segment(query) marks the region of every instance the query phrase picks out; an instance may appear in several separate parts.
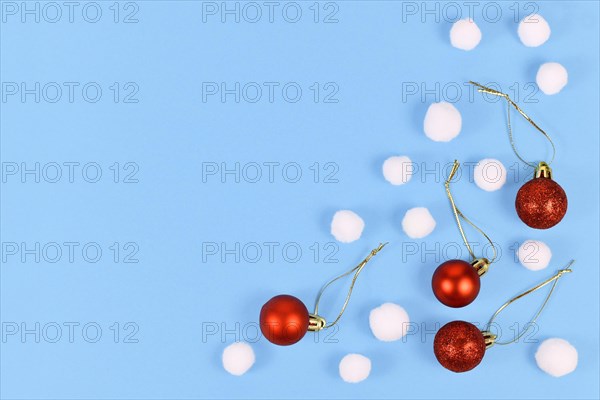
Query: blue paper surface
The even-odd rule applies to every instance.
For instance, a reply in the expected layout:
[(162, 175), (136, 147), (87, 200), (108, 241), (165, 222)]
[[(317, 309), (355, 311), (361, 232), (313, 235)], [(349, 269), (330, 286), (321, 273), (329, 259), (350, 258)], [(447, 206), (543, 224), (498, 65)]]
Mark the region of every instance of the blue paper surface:
[[(599, 136), (599, 3), (592, 1), (489, 2), (311, 1), (284, 2), (110, 1), (63, 3), (2, 1), (0, 69), (2, 86), (1, 117), (1, 398), (186, 398), (507, 398), (598, 398), (599, 348)], [(516, 344), (490, 348), (478, 369), (454, 375), (437, 364), (432, 348), (436, 328), (457, 318), (483, 325), (504, 301), (551, 276), (575, 258), (574, 273), (563, 277), (534, 330)], [(569, 195), (569, 211), (561, 224), (544, 232), (528, 228), (515, 216), (515, 192), (533, 174), (512, 153), (506, 130), (506, 102), (478, 95), (466, 82), (471, 79), (508, 92), (552, 138), (557, 149), (553, 175)], [(391, 243), (365, 267), (338, 328), (307, 336), (293, 347), (276, 347), (258, 335), (258, 314), (263, 303), (282, 292), (300, 297), (311, 310), (319, 288), (327, 281), (354, 266), (383, 240)], [(482, 279), (482, 291), (474, 303), (462, 309), (449, 309), (434, 299), (429, 282), (436, 265), (448, 258), (468, 259), (442, 185), (453, 159), (467, 164), (453, 188), (457, 205), (499, 245), (500, 258)], [(575, 372), (557, 380), (537, 368), (534, 355), (541, 340), (561, 336), (577, 347), (580, 362)], [(369, 310), (385, 302), (399, 303), (411, 315), (411, 332), (401, 341), (386, 343), (376, 340), (369, 328)], [(450, 143), (435, 143), (423, 135), (423, 119), (429, 104), (444, 100), (453, 103), (462, 115), (462, 133)], [(484, 192), (475, 185), (469, 171), (482, 158), (498, 158), (507, 169), (507, 184), (497, 192)], [(221, 366), (221, 353), (228, 343), (250, 341), (256, 354), (256, 365), (242, 377), (231, 376)], [(353, 209), (366, 223), (361, 239), (349, 244), (337, 243), (330, 233), (330, 220), (338, 209)], [(527, 159), (549, 159), (552, 151), (541, 135), (513, 112), (515, 139)], [(534, 11), (544, 16), (553, 31), (549, 41), (536, 49), (523, 46), (517, 35), (518, 21)], [(535, 273), (520, 266), (514, 251), (527, 239), (543, 240), (552, 250), (551, 266)], [(546, 290), (512, 305), (498, 321), (506, 338), (522, 327), (543, 301)], [(454, 20), (472, 16), (484, 35), (478, 47), (469, 53), (451, 47), (448, 34)], [(426, 206), (438, 223), (433, 233), (424, 239), (409, 239), (400, 225), (407, 208)], [(534, 82), (540, 64), (554, 60), (568, 69), (569, 83), (558, 95), (546, 96)], [(354, 386), (341, 381), (337, 364), (346, 353), (362, 353), (373, 361), (370, 378)], [(396, 187), (383, 180), (381, 163), (392, 155), (408, 155), (416, 170), (409, 183)], [(322, 300), (321, 313), (331, 321), (341, 308), (349, 280), (332, 286)], [(477, 251), (486, 243), (474, 230), (466, 230)]]

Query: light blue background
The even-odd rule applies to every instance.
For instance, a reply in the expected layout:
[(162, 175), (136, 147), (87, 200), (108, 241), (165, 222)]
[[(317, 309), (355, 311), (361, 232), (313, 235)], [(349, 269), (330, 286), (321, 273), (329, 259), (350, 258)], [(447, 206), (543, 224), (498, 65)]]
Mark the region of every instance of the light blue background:
[[(287, 23), (276, 13), (274, 23), (220, 22), (217, 16), (202, 22), (202, 3), (193, 1), (138, 1), (137, 24), (113, 23), (110, 2), (100, 2), (104, 17), (96, 24), (81, 20), (37, 23), (10, 16), (1, 26), (1, 82), (100, 82), (104, 97), (97, 103), (59, 101), (55, 104), (11, 97), (1, 104), (1, 155), (3, 163), (98, 162), (104, 175), (95, 185), (81, 180), (37, 183), (10, 175), (2, 185), (2, 243), (98, 242), (104, 253), (99, 263), (61, 259), (57, 264), (9, 256), (1, 269), (1, 319), (3, 323), (97, 323), (104, 332), (98, 343), (87, 343), (78, 332), (70, 344), (65, 330), (57, 343), (14, 335), (1, 342), (1, 397), (12, 398), (598, 398), (599, 344), (598, 204), (599, 6), (593, 1), (536, 3), (553, 30), (549, 42), (538, 48), (525, 48), (516, 36), (515, 8), (521, 17), (532, 11), (524, 3), (498, 2), (503, 17), (496, 23), (482, 18), (483, 2), (474, 10), (484, 38), (473, 52), (452, 49), (447, 36), (451, 23), (433, 15), (403, 15), (401, 1), (338, 2), (337, 24), (313, 23), (312, 2), (300, 3), (304, 15), (298, 24)], [(430, 278), (441, 254), (401, 255), (408, 241), (433, 248), (460, 241), (438, 171), (437, 175), (417, 173), (407, 185), (393, 187), (382, 178), (381, 162), (395, 154), (408, 155), (416, 164), (432, 169), (458, 159), (469, 163), (493, 156), (509, 168), (509, 182), (499, 192), (484, 192), (463, 177), (454, 187), (458, 204), (502, 246), (502, 257), (482, 280), (482, 292), (473, 304), (461, 310), (445, 308), (431, 295)], [(530, 173), (514, 178), (515, 159), (505, 133), (505, 103), (468, 97), (464, 81), (498, 82), (502, 88), (534, 82), (539, 64), (557, 60), (569, 70), (569, 85), (558, 95), (533, 94), (536, 103), (517, 98), (529, 114), (553, 136), (558, 151), (553, 173), (569, 195), (569, 211), (561, 225), (546, 231), (531, 230), (519, 221), (514, 211), (514, 194)], [(574, 373), (557, 380), (538, 369), (534, 359), (537, 343), (521, 343), (489, 349), (480, 367), (466, 374), (454, 374), (439, 366), (432, 352), (433, 327), (458, 318), (483, 324), (505, 300), (551, 275), (575, 257), (575, 272), (562, 280), (532, 339), (565, 338), (579, 350), (579, 366)], [(289, 293), (301, 298), (310, 309), (321, 284), (359, 262), (380, 240), (391, 243), (361, 275), (348, 309), (332, 338), (315, 342), (310, 334), (294, 347), (276, 347), (262, 339), (253, 344), (257, 364), (243, 377), (233, 377), (221, 368), (221, 351), (236, 338), (236, 322), (252, 337), (261, 305), (274, 294)], [(402, 98), (402, 82), (433, 85), (458, 82), (465, 90), (456, 105), (463, 117), (462, 133), (450, 143), (433, 143), (422, 134), (422, 117), (435, 96)], [(273, 103), (202, 101), (202, 82), (298, 82), (304, 90), (301, 102), (289, 103), (277, 97)], [(303, 178), (291, 184), (276, 175), (275, 182), (239, 183), (212, 178), (201, 180), (204, 162), (296, 162), (302, 166)], [(273, 263), (264, 255), (255, 263), (210, 257), (203, 263), (202, 242), (299, 244), (304, 253), (299, 263), (286, 262), (278, 252)], [(373, 338), (368, 325), (368, 310), (388, 300), (404, 306), (420, 330), (403, 341), (385, 344)], [(339, 245), (335, 263), (315, 262), (310, 247), (315, 241), (321, 248), (333, 241), (328, 224), (337, 209), (353, 209), (367, 225), (359, 241)], [(527, 271), (514, 260), (514, 244), (530, 238), (547, 242), (554, 253), (550, 267), (540, 272)], [(400, 229), (403, 213), (413, 206), (427, 206), (437, 221), (436, 230), (424, 240), (412, 241)], [(356, 386), (344, 383), (336, 371), (340, 358), (354, 351), (372, 358), (372, 376)], [(520, 119), (515, 123), (519, 148), (529, 157), (547, 158), (549, 151), (542, 138)], [(505, 327), (526, 321), (544, 296), (540, 294), (510, 308), (500, 321)], [(132, 162), (139, 166), (138, 183), (112, 183), (110, 164)], [(112, 262), (111, 243), (137, 242), (139, 264)], [(338, 84), (337, 103), (313, 102), (309, 87), (313, 82)], [(112, 102), (111, 83), (136, 82), (138, 103)], [(310, 165), (336, 162), (338, 183), (314, 183)], [(338, 285), (323, 299), (322, 313), (331, 320), (342, 303), (346, 287)], [(202, 337), (205, 324), (224, 324), (235, 333)], [(123, 325), (129, 321), (138, 325), (137, 343), (123, 343)], [(121, 323), (120, 343), (114, 343), (110, 325)], [(422, 323), (430, 331), (421, 338)]]

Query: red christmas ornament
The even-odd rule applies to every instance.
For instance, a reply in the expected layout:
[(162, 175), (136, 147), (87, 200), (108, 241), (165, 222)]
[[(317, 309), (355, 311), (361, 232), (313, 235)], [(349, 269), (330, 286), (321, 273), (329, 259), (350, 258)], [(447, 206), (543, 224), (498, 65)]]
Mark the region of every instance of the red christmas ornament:
[[(507, 119), (508, 134), (512, 148), (518, 158), (525, 163), (535, 168), (534, 179), (526, 183), (519, 189), (515, 202), (516, 211), (520, 219), (528, 226), (537, 229), (548, 229), (559, 223), (565, 215), (567, 210), (567, 197), (565, 192), (559, 184), (552, 180), (552, 172), (549, 165), (554, 159), (556, 151), (554, 144), (547, 133), (542, 129), (506, 94), (472, 81), (469, 82), (476, 86), (481, 93), (486, 93), (505, 98), (508, 104)], [(533, 163), (526, 161), (518, 152), (513, 139), (510, 115), (511, 106), (515, 108), (519, 113), (523, 117), (548, 140), (552, 147), (553, 153), (550, 163), (540, 162), (537, 166)]]
[(534, 178), (523, 185), (518, 191), (515, 203), (516, 210), (519, 217), (524, 223), (530, 227), (537, 229), (547, 229), (552, 227), (559, 223), (566, 214), (568, 203), (566, 194), (562, 187), (552, 179), (552, 175), (550, 167), (545, 163), (541, 162), (536, 169)]
[(271, 342), (275, 344), (284, 346), (293, 344), (302, 339), (308, 330), (309, 324), (309, 313), (304, 303), (294, 296), (286, 295), (279, 295), (274, 297), (264, 304), (260, 313), (260, 327), (263, 335)]
[[(308, 331), (319, 331), (333, 326), (338, 323), (344, 312), (348, 303), (358, 276), (370, 259), (378, 253), (387, 243), (382, 243), (377, 248), (373, 249), (367, 257), (358, 265), (351, 270), (335, 278), (327, 283), (321, 290), (316, 300), (314, 314), (309, 314), (308, 310), (304, 303), (296, 297), (289, 295), (279, 295), (272, 298), (266, 303), (263, 306), (260, 313), (260, 328), (263, 335), (266, 339), (275, 344), (283, 346), (292, 345), (302, 339)], [(318, 316), (318, 310), (320, 299), (324, 291), (330, 284), (354, 272), (354, 275), (344, 305), (337, 317), (332, 323), (327, 324), (324, 318)]]
[(480, 289), (480, 277), (475, 266), (463, 260), (454, 259), (442, 263), (435, 271), (432, 278), (432, 288), (435, 296), (439, 301), (447, 306), (455, 308), (463, 307), (471, 303), (478, 296)]
[[(450, 189), (450, 184), (460, 165), (458, 161), (455, 160), (451, 171), (445, 183), (446, 192), (451, 205), (456, 222), (466, 247), (474, 260), (470, 263), (457, 259), (447, 261), (438, 266), (432, 277), (432, 288), (435, 296), (439, 301), (447, 306), (455, 308), (463, 307), (473, 302), (478, 295), (480, 290), (480, 276), (487, 272), (489, 266), (495, 259), (497, 255), (495, 245), (491, 240), (481, 229), (476, 226), (460, 211), (456, 205)], [(491, 262), (485, 258), (476, 258), (467, 239), (461, 223), (461, 218), (478, 230), (489, 242), (494, 254)]]
[(486, 339), (481, 331), (473, 324), (463, 321), (453, 321), (443, 326), (436, 334), (434, 341), (434, 353), (440, 364), (451, 371), (459, 373), (468, 371), (476, 367), (482, 360), (485, 354), (486, 348)]

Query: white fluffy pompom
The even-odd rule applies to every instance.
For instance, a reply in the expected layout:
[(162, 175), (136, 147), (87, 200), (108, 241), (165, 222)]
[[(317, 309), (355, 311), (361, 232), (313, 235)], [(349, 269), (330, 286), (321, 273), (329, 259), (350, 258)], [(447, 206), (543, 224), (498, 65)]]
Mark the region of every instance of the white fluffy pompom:
[(506, 169), (500, 161), (495, 159), (482, 159), (476, 166), (474, 170), (474, 179), (477, 186), (486, 191), (494, 191), (498, 190), (506, 183), (507, 175)]
[(549, 265), (552, 255), (552, 253), (548, 245), (543, 242), (534, 240), (527, 240), (521, 244), (517, 252), (517, 255), (521, 264), (526, 268), (530, 270), (536, 271), (544, 269)]
[(425, 237), (433, 231), (436, 225), (436, 222), (427, 208), (423, 207), (417, 207), (408, 210), (405, 215), (402, 221), (402, 227), (405, 233), (412, 239), (420, 239)]
[(248, 343), (238, 342), (227, 346), (223, 352), (222, 359), (223, 366), (226, 371), (233, 375), (240, 376), (246, 373), (251, 368), (255, 361), (255, 357), (253, 349)]
[(359, 354), (348, 354), (340, 361), (339, 368), (339, 374), (344, 381), (350, 383), (357, 383), (363, 381), (369, 376), (371, 369), (371, 362), (369, 358)]
[(383, 172), (384, 178), (393, 185), (401, 185), (407, 183), (411, 179), (413, 171), (413, 167), (412, 162), (409, 157), (403, 156), (394, 156), (385, 160), (382, 168)]
[(481, 32), (476, 23), (471, 19), (461, 19), (454, 23), (450, 31), (450, 40), (453, 47), (463, 50), (468, 51), (472, 50), (480, 43), (482, 36)]
[(455, 138), (460, 133), (462, 125), (462, 118), (460, 112), (450, 103), (441, 101), (443, 102), (434, 103), (430, 105), (426, 113), (424, 121), (424, 132), (427, 137), (434, 141), (441, 142), (447, 142)]
[(370, 312), (369, 319), (370, 328), (376, 338), (382, 341), (389, 342), (398, 340), (406, 335), (407, 330), (410, 319), (408, 314), (405, 309), (398, 305), (393, 303), (385, 303)]
[(572, 372), (576, 369), (578, 362), (578, 353), (575, 347), (571, 345), (568, 341), (558, 338), (552, 338), (544, 341), (542, 343), (538, 348), (535, 357), (538, 367), (550, 375), (556, 377), (560, 377), (568, 374)]
[(331, 234), (340, 242), (345, 243), (349, 243), (359, 239), (363, 231), (365, 224), (361, 217), (349, 210), (341, 210), (336, 212), (331, 223)]
[(550, 26), (542, 16), (538, 14), (533, 14), (526, 17), (519, 23), (518, 30), (518, 34), (521, 41), (526, 47), (537, 47), (543, 44), (549, 39), (551, 32)]
[(568, 72), (561, 64), (554, 62), (550, 62), (541, 65), (536, 76), (536, 82), (541, 91), (547, 95), (553, 95), (559, 93), (566, 85), (568, 81)]

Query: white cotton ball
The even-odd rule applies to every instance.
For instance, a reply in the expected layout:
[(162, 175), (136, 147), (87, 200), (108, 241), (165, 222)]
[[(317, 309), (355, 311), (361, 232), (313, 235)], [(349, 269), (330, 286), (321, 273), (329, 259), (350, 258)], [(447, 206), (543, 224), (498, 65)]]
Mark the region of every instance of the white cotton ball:
[(414, 168), (412, 162), (409, 157), (403, 156), (394, 156), (385, 160), (382, 168), (383, 172), (384, 178), (393, 185), (401, 185), (407, 183), (411, 179)]
[(518, 27), (518, 34), (521, 41), (526, 47), (537, 47), (543, 44), (549, 39), (551, 32), (548, 22), (539, 14), (531, 14), (521, 20)]
[(455, 138), (460, 133), (462, 125), (462, 118), (460, 112), (450, 103), (442, 101), (438, 103), (434, 103), (430, 105), (426, 113), (424, 121), (424, 129), (425, 135), (433, 141), (442, 142), (447, 142)]
[(475, 22), (471, 19), (461, 19), (454, 23), (450, 31), (450, 40), (453, 47), (467, 51), (474, 49), (480, 42), (482, 37), (481, 31)]
[(541, 270), (545, 268), (549, 265), (552, 255), (552, 253), (548, 245), (543, 242), (534, 240), (528, 240), (523, 242), (517, 251), (517, 255), (521, 264), (526, 268), (533, 271)]
[(371, 369), (371, 362), (369, 358), (359, 354), (348, 354), (340, 361), (339, 368), (339, 374), (344, 381), (350, 383), (357, 383), (363, 381), (369, 376)]
[(576, 369), (578, 362), (578, 353), (575, 347), (571, 345), (568, 341), (558, 338), (551, 338), (542, 342), (535, 355), (536, 362), (539, 368), (545, 372), (555, 377), (560, 377), (568, 374), (572, 372)]
[(222, 359), (223, 366), (226, 371), (233, 375), (239, 376), (244, 374), (251, 368), (255, 361), (255, 356), (252, 348), (249, 344), (242, 342), (236, 342), (226, 347), (223, 352)]
[(561, 64), (554, 62), (550, 62), (541, 65), (536, 76), (536, 82), (541, 91), (547, 95), (553, 95), (559, 93), (566, 85), (568, 81), (568, 72)]
[(506, 169), (500, 161), (495, 159), (482, 159), (476, 166), (474, 170), (474, 179), (477, 186), (486, 191), (494, 191), (498, 190), (506, 183), (507, 175)]
[(436, 222), (427, 208), (423, 207), (418, 207), (407, 210), (402, 221), (402, 227), (404, 231), (410, 238), (417, 239), (423, 238), (430, 234), (434, 229), (436, 225)]
[(405, 309), (398, 305), (393, 303), (385, 303), (370, 312), (369, 319), (369, 325), (375, 337), (382, 341), (389, 342), (398, 340), (407, 334), (408, 325), (410, 321), (409, 316)]
[(335, 238), (337, 240), (343, 243), (349, 243), (359, 239), (364, 228), (365, 224), (361, 217), (349, 210), (341, 210), (336, 212), (331, 223), (331, 233)]

